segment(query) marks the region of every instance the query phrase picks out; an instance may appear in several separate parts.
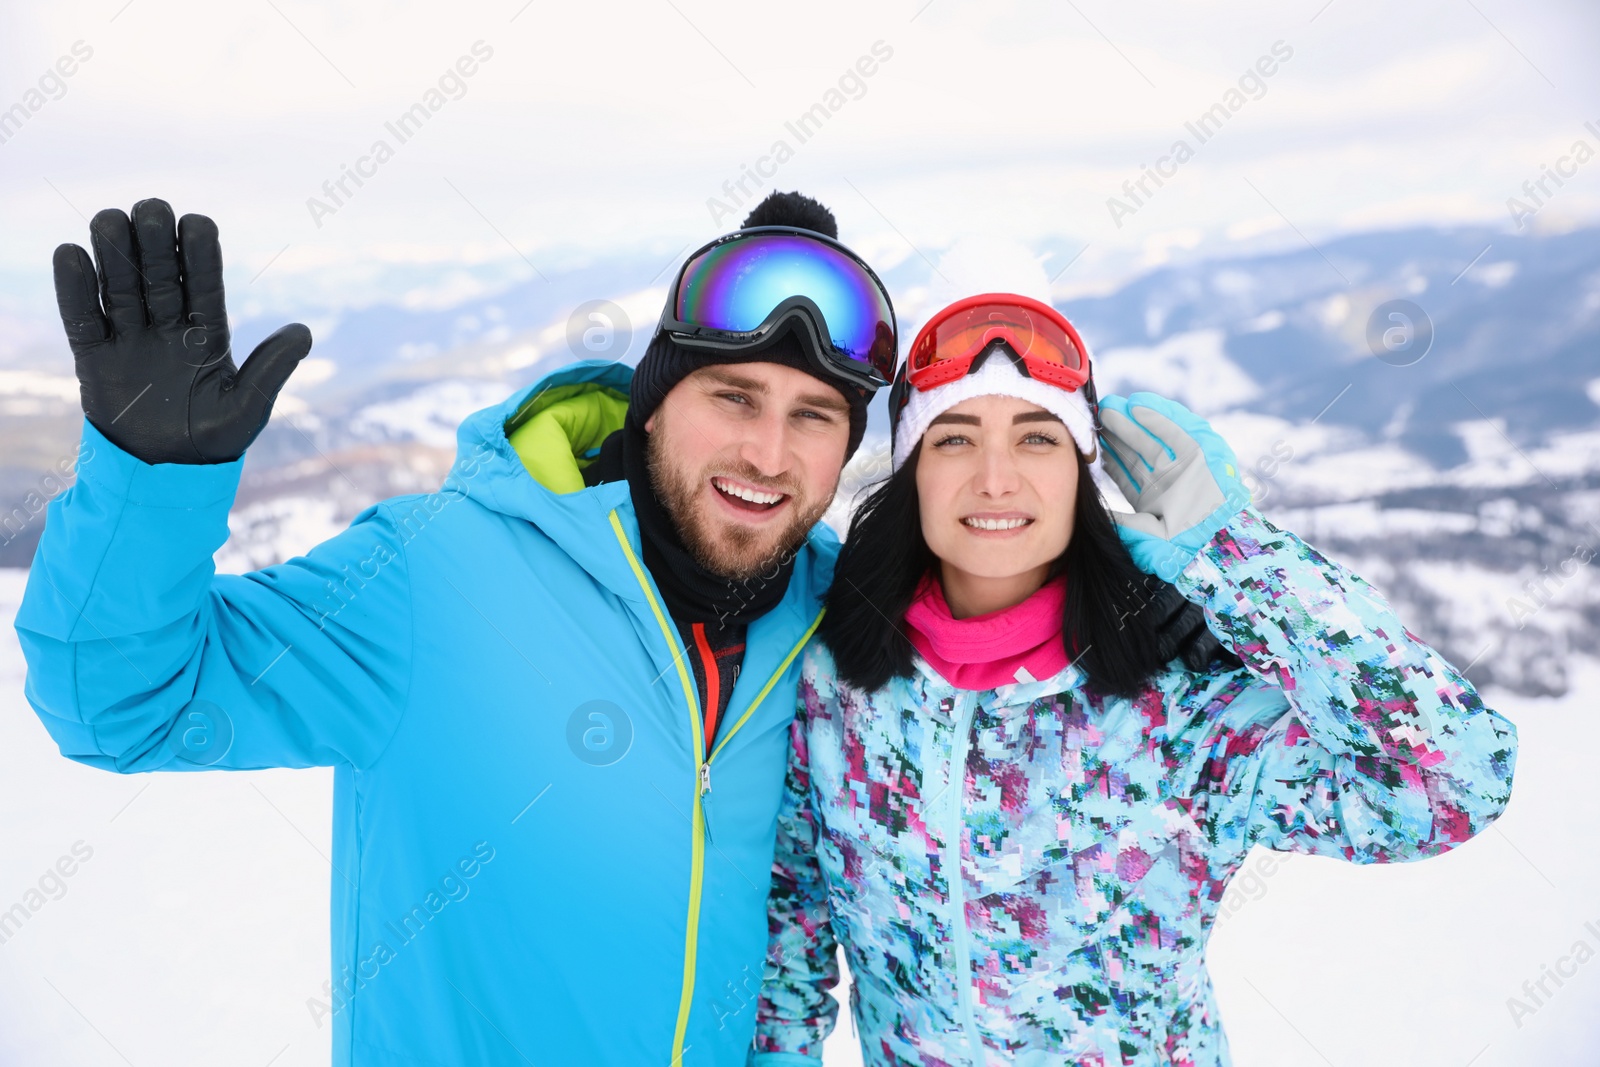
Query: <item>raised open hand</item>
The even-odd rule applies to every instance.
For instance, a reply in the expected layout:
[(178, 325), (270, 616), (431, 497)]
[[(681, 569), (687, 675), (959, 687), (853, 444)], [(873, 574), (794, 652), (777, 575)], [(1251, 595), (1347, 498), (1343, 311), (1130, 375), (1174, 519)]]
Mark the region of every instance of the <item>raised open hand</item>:
[(171, 207), (160, 199), (146, 199), (133, 206), (132, 220), (118, 208), (99, 211), (90, 224), (94, 261), (80, 245), (63, 244), (53, 253), (54, 278), (59, 308), (75, 362), (85, 416), (116, 446), (148, 463), (216, 463), (236, 460), (263, 429), (279, 391), (312, 344), (310, 330), (299, 322), (284, 326), (265, 339), (237, 369), (232, 358), (216, 225), (208, 217), (188, 213), (175, 226)]
[(1149, 392), (1137, 392), (1128, 397), (1108, 395), (1098, 402), (1104, 439), (1110, 454), (1104, 466), (1136, 511), (1112, 513), (1122, 539), (1140, 568), (1171, 583), (1213, 537), (1251, 500), (1242, 480), (1234, 451), (1207, 421), (1177, 402)]

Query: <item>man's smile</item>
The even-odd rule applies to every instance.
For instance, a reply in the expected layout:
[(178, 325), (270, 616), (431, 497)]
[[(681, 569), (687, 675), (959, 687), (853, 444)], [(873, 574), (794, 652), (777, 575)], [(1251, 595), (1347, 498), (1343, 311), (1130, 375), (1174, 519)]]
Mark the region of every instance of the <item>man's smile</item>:
[(711, 478), (710, 483), (715, 495), (730, 509), (739, 513), (744, 517), (764, 516), (779, 510), (790, 499), (789, 495), (726, 476), (719, 475)]

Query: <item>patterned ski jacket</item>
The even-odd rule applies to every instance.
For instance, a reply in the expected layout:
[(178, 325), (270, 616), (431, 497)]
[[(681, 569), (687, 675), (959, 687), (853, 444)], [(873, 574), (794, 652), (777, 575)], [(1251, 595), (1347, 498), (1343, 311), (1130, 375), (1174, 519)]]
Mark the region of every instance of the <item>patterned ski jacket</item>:
[(1226, 885), (1253, 845), (1369, 863), (1415, 859), (1444, 852), (1484, 829), (1509, 801), (1515, 757), (1516, 728), (1486, 706), (1463, 675), (1405, 627), (1375, 588), (1248, 507), (1216, 534), (1174, 582), (1246, 665), (1195, 673), (1176, 661), (1132, 700), (1100, 696), (1074, 665), (1052, 678), (976, 692), (953, 689), (919, 659), (915, 675), (867, 693), (840, 682), (827, 650), (813, 644), (804, 666), (774, 877), (769, 960), (752, 1063), (758, 1067), (813, 1063), (836, 1018), (836, 944), (842, 944), (854, 979), (851, 1008), (868, 1065), (1054, 1065), (1219, 1067), (1231, 1063), (1203, 952)]

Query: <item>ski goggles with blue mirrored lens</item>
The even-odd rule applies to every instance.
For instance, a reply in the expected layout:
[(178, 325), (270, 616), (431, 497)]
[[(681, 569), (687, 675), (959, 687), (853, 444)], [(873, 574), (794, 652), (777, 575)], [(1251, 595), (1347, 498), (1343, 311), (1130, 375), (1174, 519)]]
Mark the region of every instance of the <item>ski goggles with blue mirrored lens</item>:
[(768, 226), (739, 230), (708, 243), (690, 256), (673, 281), (659, 328), (685, 347), (739, 352), (760, 348), (790, 323), (798, 325), (820, 370), (867, 390), (885, 386), (893, 376), (897, 357), (897, 329), (892, 305), (884, 284), (859, 256), (826, 235), (796, 227)]

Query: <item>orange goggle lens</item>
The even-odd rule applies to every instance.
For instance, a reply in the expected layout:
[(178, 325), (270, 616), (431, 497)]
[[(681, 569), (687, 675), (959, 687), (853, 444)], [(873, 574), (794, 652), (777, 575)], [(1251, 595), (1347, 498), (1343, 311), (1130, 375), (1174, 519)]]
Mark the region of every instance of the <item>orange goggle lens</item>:
[(1067, 389), (1080, 388), (1089, 377), (1081, 340), (1071, 325), (1053, 309), (1034, 301), (1013, 297), (1005, 301), (980, 301), (966, 306), (956, 305), (921, 329), (906, 360), (909, 383), (919, 390), (930, 389), (967, 374), (974, 359), (997, 341), (1003, 341), (1022, 358), (1032, 376)]

